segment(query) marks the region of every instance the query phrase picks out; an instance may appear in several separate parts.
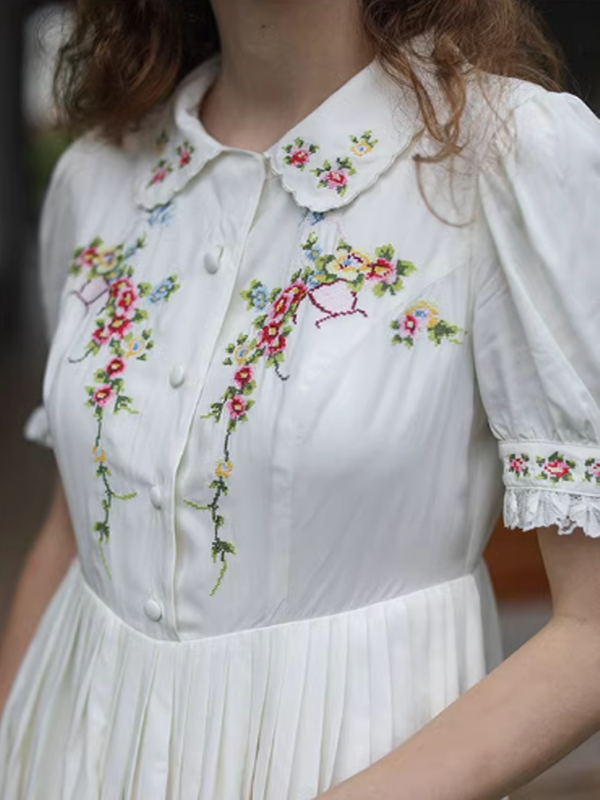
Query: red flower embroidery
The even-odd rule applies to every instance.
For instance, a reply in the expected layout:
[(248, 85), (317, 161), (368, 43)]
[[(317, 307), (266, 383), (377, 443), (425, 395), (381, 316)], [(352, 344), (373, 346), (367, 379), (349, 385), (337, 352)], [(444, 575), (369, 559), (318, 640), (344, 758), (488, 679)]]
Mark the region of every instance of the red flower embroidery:
[(111, 297), (118, 298), (120, 294), (129, 291), (134, 292), (135, 290), (134, 285), (130, 279), (126, 277), (121, 277), (111, 282), (110, 288)]
[(119, 314), (115, 314), (110, 321), (108, 327), (111, 333), (122, 339), (132, 324), (131, 320), (126, 316)]
[(367, 270), (365, 273), (365, 280), (372, 281), (395, 282), (397, 275), (396, 266), (389, 260), (382, 258), (378, 258), (377, 260), (368, 264)]
[(90, 247), (83, 250), (80, 254), (76, 260), (76, 263), (82, 266), (90, 268), (94, 265), (99, 250), (95, 247)]
[(265, 346), (269, 347), (280, 335), (280, 330), (279, 326), (276, 322), (270, 321), (261, 330), (258, 337), (258, 344), (260, 347)]
[(271, 320), (278, 320), (286, 314), (292, 304), (292, 299), (290, 295), (282, 292), (273, 304), (271, 314)]
[(245, 413), (246, 409), (246, 402), (244, 398), (240, 395), (234, 395), (228, 402), (227, 404), (231, 419), (237, 419)]
[(93, 401), (99, 406), (104, 407), (109, 401), (113, 394), (113, 390), (111, 386), (105, 385), (100, 387), (94, 392), (93, 397)]
[(163, 166), (157, 168), (154, 173), (150, 182), (150, 185), (155, 185), (164, 182), (168, 175), (169, 171), (167, 166)]
[(279, 334), (272, 342), (267, 345), (267, 354), (271, 356), (284, 351), (287, 345), (287, 338), (283, 334)]
[(106, 369), (107, 374), (112, 377), (112, 376), (117, 375), (123, 372), (125, 368), (125, 362), (122, 358), (118, 358), (118, 357), (111, 360), (107, 366)]
[(299, 149), (292, 151), (290, 155), (289, 160), (290, 165), (298, 167), (305, 165), (310, 159), (310, 154), (307, 149), (299, 148)]
[(179, 158), (179, 163), (181, 168), (185, 167), (191, 162), (192, 154), (188, 148), (182, 147)]
[(234, 380), (239, 387), (242, 388), (252, 380), (253, 374), (251, 366), (243, 366), (236, 372), (234, 376)]
[(411, 337), (414, 337), (418, 329), (418, 321), (414, 315), (410, 314), (406, 314), (404, 318), (401, 323), (401, 329), (404, 334)]
[(117, 302), (117, 306), (126, 314), (134, 310), (136, 302), (138, 298), (137, 294), (133, 291), (128, 290), (122, 293)]
[(348, 175), (345, 173), (338, 170), (331, 170), (326, 172), (322, 176), (321, 181), (326, 184), (329, 188), (338, 189), (345, 187), (348, 182)]
[(543, 468), (546, 473), (552, 478), (561, 479), (570, 473), (571, 469), (568, 464), (561, 460), (557, 459), (551, 461), (547, 461)]
[(101, 346), (107, 342), (111, 338), (111, 334), (103, 324), (95, 330), (92, 334), (92, 340), (97, 344)]
[(301, 281), (296, 281), (284, 289), (282, 293), (290, 298), (290, 305), (297, 305), (304, 297), (308, 292), (306, 285)]
[(523, 459), (519, 457), (514, 457), (510, 462), (510, 468), (515, 472), (520, 474), (525, 471), (526, 465)]

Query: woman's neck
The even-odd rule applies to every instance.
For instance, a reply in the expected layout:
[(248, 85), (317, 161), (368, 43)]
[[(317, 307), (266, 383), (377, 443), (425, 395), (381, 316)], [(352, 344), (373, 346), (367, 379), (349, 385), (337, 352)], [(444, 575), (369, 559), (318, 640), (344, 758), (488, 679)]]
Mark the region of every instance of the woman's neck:
[(264, 151), (373, 59), (374, 50), (361, 24), (359, 0), (212, 0), (221, 38), (222, 60), (221, 74), (204, 101), (201, 114), (206, 129), (218, 140), (227, 145), (259, 151)]

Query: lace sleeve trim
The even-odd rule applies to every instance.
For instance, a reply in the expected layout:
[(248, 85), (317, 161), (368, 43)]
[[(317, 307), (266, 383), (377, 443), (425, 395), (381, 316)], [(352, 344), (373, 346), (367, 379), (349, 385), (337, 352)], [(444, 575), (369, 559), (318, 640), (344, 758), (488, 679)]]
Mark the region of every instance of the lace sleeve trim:
[(515, 488), (507, 488), (504, 497), (504, 523), (507, 528), (519, 528), (524, 530), (557, 525), (559, 534), (564, 535), (572, 533), (577, 527), (582, 528), (585, 534), (593, 538), (600, 538), (600, 496), (596, 496), (543, 489)]

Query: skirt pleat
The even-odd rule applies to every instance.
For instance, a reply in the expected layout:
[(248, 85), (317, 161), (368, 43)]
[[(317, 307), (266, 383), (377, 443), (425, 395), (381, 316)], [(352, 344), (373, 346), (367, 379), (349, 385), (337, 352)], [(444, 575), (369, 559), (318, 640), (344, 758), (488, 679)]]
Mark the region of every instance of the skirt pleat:
[(365, 768), (398, 747), (490, 670), (489, 653), (497, 652), (487, 630), (497, 624), (483, 590), (487, 577), (474, 573), (383, 602), (333, 615), (182, 642), (154, 640), (127, 625), (92, 592), (75, 560), (43, 615), (12, 688), (0, 725), (0, 798), (9, 800), (310, 800)]

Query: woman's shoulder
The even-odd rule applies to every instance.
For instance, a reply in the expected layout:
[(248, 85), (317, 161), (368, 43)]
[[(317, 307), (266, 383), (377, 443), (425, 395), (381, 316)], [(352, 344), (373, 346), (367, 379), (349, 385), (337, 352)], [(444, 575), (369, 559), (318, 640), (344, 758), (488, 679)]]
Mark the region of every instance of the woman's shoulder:
[(120, 184), (139, 175), (140, 165), (152, 159), (157, 151), (157, 140), (169, 117), (169, 101), (163, 101), (145, 115), (135, 128), (125, 133), (119, 141), (113, 141), (97, 129), (90, 130), (74, 138), (57, 161), (54, 171), (54, 180), (77, 189), (88, 194), (96, 183), (98, 191), (105, 186), (110, 190), (110, 183), (115, 181)]
[(477, 153), (477, 160), (480, 165), (503, 159), (513, 154), (529, 158), (556, 157), (570, 145), (578, 147), (582, 139), (588, 138), (600, 143), (600, 120), (584, 101), (568, 91), (556, 91), (526, 80), (481, 73), (469, 79), (465, 112), (465, 135), (468, 150)]

